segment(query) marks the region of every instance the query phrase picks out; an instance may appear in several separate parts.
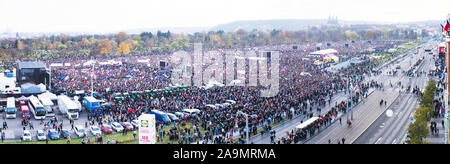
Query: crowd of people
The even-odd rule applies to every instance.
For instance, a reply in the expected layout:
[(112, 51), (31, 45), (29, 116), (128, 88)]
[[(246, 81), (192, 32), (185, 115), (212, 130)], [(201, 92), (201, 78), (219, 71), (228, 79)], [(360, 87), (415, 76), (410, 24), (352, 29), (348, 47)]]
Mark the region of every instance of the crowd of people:
[[(168, 125), (158, 124), (158, 141), (163, 141), (164, 137), (168, 137), (171, 143), (190, 143), (194, 142), (213, 143), (226, 143), (243, 142), (246, 121), (244, 116), (236, 114), (239, 110), (249, 115), (249, 133), (256, 134), (259, 129), (263, 129), (263, 133), (271, 131), (271, 124), (285, 121), (299, 115), (313, 116), (313, 110), (320, 111), (328, 101), (329, 105), (334, 94), (346, 89), (346, 78), (340, 74), (353, 75), (352, 82), (358, 88), (352, 101), (357, 102), (366, 95), (369, 87), (373, 87), (374, 83), (363, 83), (362, 75), (367, 75), (372, 73), (367, 60), (338, 72), (329, 72), (314, 64), (315, 57), (310, 60), (304, 60), (305, 55), (317, 50), (317, 43), (296, 44), (297, 49), (293, 50), (291, 45), (275, 45), (247, 48), (259, 50), (271, 50), (280, 52), (280, 82), (279, 93), (273, 97), (259, 97), (261, 86), (231, 86), (215, 87), (208, 89), (193, 86), (185, 90), (178, 92), (163, 93), (151, 96), (144, 94), (137, 94), (133, 97), (124, 98), (120, 103), (114, 103), (109, 106), (102, 106), (102, 114), (89, 114), (89, 124), (130, 121), (136, 118), (143, 113), (147, 113), (153, 109), (171, 113), (178, 112), (185, 108), (202, 110), (200, 114), (183, 118)], [(96, 59), (96, 65), (92, 66), (92, 60), (82, 60), (67, 58), (49, 59), (44, 62), (48, 65), (55, 63), (69, 63), (71, 66), (56, 66), (51, 68), (51, 75), (52, 91), (62, 93), (72, 93), (78, 90), (82, 90), (89, 94), (92, 86), (96, 95), (112, 103), (115, 93), (121, 93), (161, 89), (171, 87), (171, 67), (160, 68), (159, 61), (168, 59), (171, 54), (158, 54), (156, 55), (117, 57), (105, 57), (101, 59)], [(367, 49), (375, 47), (385, 51), (403, 42), (399, 41), (353, 41), (339, 42), (323, 42), (322, 48), (333, 48), (340, 52), (339, 56), (345, 59), (368, 53)], [(345, 112), (347, 109), (345, 101), (334, 105), (330, 111), (320, 117), (318, 121), (310, 126), (299, 131), (293, 131), (285, 138), (278, 142), (287, 143), (296, 142), (313, 133), (322, 126), (330, 124), (331, 120), (336, 118), (337, 112)], [(221, 104), (226, 100), (233, 100), (237, 102), (231, 106), (212, 108), (204, 105), (209, 104)], [(234, 137), (236, 133), (240, 136), (237, 141)], [(190, 128), (184, 128), (188, 122)], [(165, 130), (167, 126), (171, 126), (170, 130)]]

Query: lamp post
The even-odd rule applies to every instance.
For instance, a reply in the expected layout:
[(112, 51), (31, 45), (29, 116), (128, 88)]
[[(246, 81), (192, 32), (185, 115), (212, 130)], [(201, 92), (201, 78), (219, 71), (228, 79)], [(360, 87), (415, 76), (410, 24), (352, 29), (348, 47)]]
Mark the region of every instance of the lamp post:
[(248, 115), (247, 114), (242, 112), (243, 111), (238, 111), (237, 114), (244, 115), (246, 119), (246, 144), (250, 143), (249, 142), (248, 140), (249, 140), (248, 130), (249, 132), (248, 125)]
[(449, 90), (450, 82), (449, 84), (450, 78), (447, 76), (449, 76), (450, 66), (449, 67), (450, 61), (450, 56), (449, 58), (450, 52), (450, 31), (447, 31), (447, 34), (445, 38), (446, 50), (447, 50), (445, 58), (445, 64), (447, 68), (447, 75), (444, 77), (447, 79), (444, 79), (447, 86), (448, 87), (443, 87), (446, 88), (445, 95), (445, 102), (446, 102), (444, 111), (445, 119), (445, 142), (446, 144), (450, 144), (449, 141), (450, 136), (449, 131), (449, 125), (450, 121), (449, 114), (449, 109), (448, 111), (449, 106), (448, 102), (449, 102), (448, 96), (449, 94)]
[[(92, 62), (91, 77), (91, 97), (93, 97), (93, 91), (94, 93), (93, 88), (93, 82), (94, 68), (95, 63), (96, 62)], [(91, 60), (93, 61), (93, 59)]]
[(52, 67), (50, 63), (49, 64), (49, 91), (51, 91), (51, 72), (52, 74), (51, 67)]
[[(351, 89), (350, 91), (350, 95), (351, 99), (350, 97), (351, 103), (350, 101), (351, 105), (350, 109), (351, 113), (351, 120), (353, 120), (353, 97), (352, 99), (353, 92), (352, 94), (353, 90), (354, 89)], [(350, 86), (351, 86), (351, 88), (353, 88), (352, 82)]]

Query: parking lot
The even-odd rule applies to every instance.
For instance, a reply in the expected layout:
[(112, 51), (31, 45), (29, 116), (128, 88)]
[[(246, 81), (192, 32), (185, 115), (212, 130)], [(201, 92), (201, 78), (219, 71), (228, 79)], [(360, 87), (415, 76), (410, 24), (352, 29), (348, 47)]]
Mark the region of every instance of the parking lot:
[[(14, 119), (8, 118), (2, 119), (2, 126), (4, 121), (6, 121), (8, 127), (3, 131), (5, 134), (4, 142), (15, 142), (20, 141), (24, 131), (21, 123), (21, 119), (20, 112), (17, 112), (17, 117)], [(89, 129), (91, 125), (88, 121), (88, 112), (84, 110), (80, 113), (80, 117), (74, 121), (74, 128), (76, 125), (80, 125), (84, 128), (86, 136), (93, 136)], [(58, 112), (58, 109), (56, 109), (56, 116), (58, 119), (58, 127), (61, 122), (62, 117), (63, 128), (68, 130), (71, 138), (79, 138), (76, 134), (70, 123), (69, 119)], [(44, 130), (44, 124), (41, 124), (41, 120), (37, 120), (32, 116), (30, 120), (31, 124), (33, 125), (34, 129), (30, 129), (30, 125), (25, 128), (30, 131), (32, 141), (37, 141), (37, 130)], [(51, 118), (47, 118), (43, 120), (43, 123), (50, 122)], [(48, 139), (48, 130), (44, 132)], [(96, 122), (94, 126), (100, 127)], [(88, 122), (88, 127), (85, 127), (86, 122)], [(117, 132), (113, 130), (113, 133)], [(4, 112), (1, 113), (4, 114)]]

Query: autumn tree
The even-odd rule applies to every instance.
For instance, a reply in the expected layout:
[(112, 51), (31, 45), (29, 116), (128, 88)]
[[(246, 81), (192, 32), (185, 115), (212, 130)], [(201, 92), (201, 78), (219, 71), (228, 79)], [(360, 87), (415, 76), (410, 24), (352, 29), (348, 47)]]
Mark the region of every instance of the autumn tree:
[(124, 32), (119, 32), (117, 36), (118, 42), (119, 43), (120, 43), (126, 39), (127, 39), (127, 34)]
[(88, 39), (85, 37), (83, 37), (81, 43), (81, 47), (83, 48), (87, 48), (88, 47), (90, 43)]
[(99, 50), (100, 48), (100, 54), (102, 55), (110, 53), (112, 49), (112, 47), (110, 43), (109, 39), (102, 39), (99, 43), (97, 47)]
[(119, 54), (125, 54), (125, 55), (129, 54), (130, 50), (130, 46), (129, 43), (123, 42), (121, 43), (120, 43), (118, 48), (117, 50)]

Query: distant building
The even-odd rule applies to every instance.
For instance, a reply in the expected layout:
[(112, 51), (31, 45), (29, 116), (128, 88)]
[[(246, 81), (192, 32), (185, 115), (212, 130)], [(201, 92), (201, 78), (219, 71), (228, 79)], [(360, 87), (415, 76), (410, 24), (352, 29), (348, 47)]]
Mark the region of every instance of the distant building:
[(336, 15), (335, 17), (329, 16), (327, 23), (327, 24), (332, 25), (338, 25), (338, 19)]

